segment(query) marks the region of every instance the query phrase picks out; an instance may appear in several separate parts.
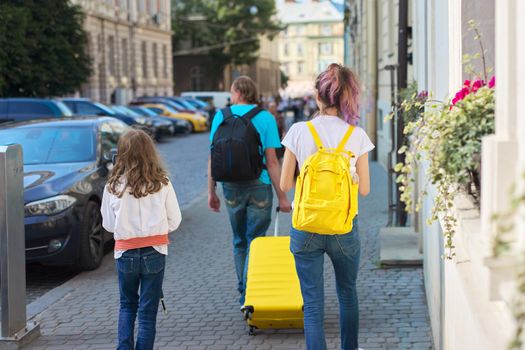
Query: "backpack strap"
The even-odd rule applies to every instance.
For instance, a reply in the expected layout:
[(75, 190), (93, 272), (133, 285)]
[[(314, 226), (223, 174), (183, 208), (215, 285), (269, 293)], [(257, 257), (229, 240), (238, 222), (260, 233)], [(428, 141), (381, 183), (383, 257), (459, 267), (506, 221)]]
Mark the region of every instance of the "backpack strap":
[(348, 129), (342, 139), (336, 150), (337, 152), (341, 152), (343, 151), (345, 146), (353, 132), (355, 128), (353, 125), (350, 125)]
[(245, 118), (250, 121), (261, 112), (263, 111), (263, 109), (257, 106), (256, 106), (253, 108), (241, 117)]
[(226, 107), (221, 110), (221, 111), (223, 115), (223, 120), (225, 120), (232, 117), (232, 112), (230, 107)]
[(320, 138), (317, 132), (314, 127), (313, 123), (310, 121), (306, 122), (306, 123), (312, 135), (316, 145), (317, 145), (318, 149), (323, 149), (324, 147)]

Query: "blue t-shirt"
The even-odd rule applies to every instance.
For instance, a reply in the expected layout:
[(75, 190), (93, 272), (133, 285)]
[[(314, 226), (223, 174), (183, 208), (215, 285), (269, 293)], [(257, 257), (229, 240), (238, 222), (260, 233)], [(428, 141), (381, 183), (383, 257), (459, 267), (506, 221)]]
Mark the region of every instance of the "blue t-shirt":
[[(265, 110), (256, 115), (252, 120), (252, 122), (255, 128), (259, 133), (263, 149), (263, 153), (268, 148), (280, 148), (281, 144), (276, 121), (272, 114)], [(215, 114), (210, 131), (210, 142), (213, 142), (214, 135), (219, 126), (222, 122), (224, 118), (221, 109)], [(238, 115), (242, 116), (255, 107), (255, 105), (231, 105), (232, 115)], [(264, 168), (259, 179), (266, 184), (272, 184), (268, 173)], [(266, 159), (264, 156), (263, 160), (266, 164)]]

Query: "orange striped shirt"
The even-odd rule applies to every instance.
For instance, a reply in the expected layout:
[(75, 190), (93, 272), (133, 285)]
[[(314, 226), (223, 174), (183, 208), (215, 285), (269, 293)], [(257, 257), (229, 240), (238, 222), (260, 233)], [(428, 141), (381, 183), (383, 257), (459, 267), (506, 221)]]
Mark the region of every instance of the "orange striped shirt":
[(169, 244), (168, 234), (163, 234), (159, 235), (156, 235), (144, 237), (139, 237), (123, 240), (115, 240), (115, 250), (127, 250), (147, 247), (165, 245)]

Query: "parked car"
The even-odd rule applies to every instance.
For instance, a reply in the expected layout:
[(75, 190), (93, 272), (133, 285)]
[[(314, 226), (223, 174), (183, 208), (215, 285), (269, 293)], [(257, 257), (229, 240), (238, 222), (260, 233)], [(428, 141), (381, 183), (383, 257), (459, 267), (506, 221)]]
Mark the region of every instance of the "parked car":
[(72, 110), (75, 115), (84, 116), (109, 116), (118, 119), (131, 126), (143, 129), (151, 135), (154, 135), (155, 132), (153, 124), (149, 118), (129, 116), (115, 111), (101, 103), (95, 102), (85, 98), (65, 98), (61, 100)]
[[(209, 125), (213, 124), (212, 123), (213, 118), (216, 112), (216, 110), (215, 105), (214, 107), (211, 101), (209, 104), (209, 102), (195, 98), (190, 97), (185, 95), (184, 99), (190, 103), (195, 106), (195, 108), (202, 110), (206, 112), (208, 116)], [(209, 100), (212, 101), (212, 99)]]
[(142, 106), (146, 107), (158, 114), (161, 115), (179, 119), (181, 118), (186, 120), (191, 123), (191, 132), (200, 132), (208, 130), (208, 123), (206, 118), (202, 116), (197, 114), (181, 113), (171, 107), (169, 104), (160, 102), (158, 103), (143, 103)]
[(121, 135), (128, 129), (127, 125), (117, 119), (106, 117), (38, 119), (37, 120), (2, 124), (0, 128), (0, 144), (21, 144), (23, 149), (24, 175), (24, 215), (26, 243), (26, 261), (53, 265), (69, 265), (81, 270), (95, 270), (100, 264), (104, 254), (104, 245), (113, 237), (103, 229), (101, 223), (100, 205), (104, 189), (112, 163), (112, 154)]
[[(173, 136), (175, 132), (175, 128), (172, 122), (163, 119), (157, 116), (153, 117), (149, 117), (148, 119), (151, 119), (154, 131), (153, 138), (158, 141), (163, 137), (168, 136)], [(132, 110), (125, 106), (121, 105), (111, 105), (110, 107), (118, 113), (121, 113), (133, 117), (144, 117), (144, 116)]]
[(179, 102), (170, 97), (160, 96), (142, 96), (144, 97), (139, 97), (134, 100), (131, 104), (150, 103), (163, 103), (168, 105), (172, 108), (181, 113), (196, 114), (197, 110), (192, 106), (188, 106)]
[(182, 92), (181, 95), (183, 97), (190, 97), (200, 99), (204, 101), (213, 101), (213, 103), (216, 108), (223, 108), (227, 105), (228, 101), (231, 97), (231, 93), (224, 91), (192, 91), (188, 92)]
[(0, 123), (11, 121), (20, 121), (45, 118), (62, 117), (73, 116), (72, 112), (65, 104), (58, 100), (53, 99), (33, 98), (0, 98)]
[(192, 128), (192, 124), (187, 120), (181, 118), (169, 117), (157, 114), (157, 113), (150, 109), (142, 106), (131, 105), (127, 107), (132, 110), (141, 115), (148, 117), (158, 118), (169, 121), (174, 127), (174, 134), (186, 134), (191, 133)]

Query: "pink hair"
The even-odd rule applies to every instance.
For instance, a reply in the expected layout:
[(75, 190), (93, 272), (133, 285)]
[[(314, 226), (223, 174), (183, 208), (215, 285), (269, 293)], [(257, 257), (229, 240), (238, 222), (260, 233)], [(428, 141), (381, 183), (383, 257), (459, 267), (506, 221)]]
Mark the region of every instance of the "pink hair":
[(317, 77), (315, 86), (320, 100), (326, 107), (336, 107), (344, 120), (352, 125), (356, 125), (359, 120), (359, 107), (360, 89), (359, 82), (356, 75), (348, 68), (338, 64), (332, 63)]

